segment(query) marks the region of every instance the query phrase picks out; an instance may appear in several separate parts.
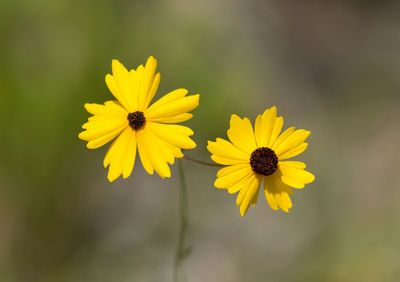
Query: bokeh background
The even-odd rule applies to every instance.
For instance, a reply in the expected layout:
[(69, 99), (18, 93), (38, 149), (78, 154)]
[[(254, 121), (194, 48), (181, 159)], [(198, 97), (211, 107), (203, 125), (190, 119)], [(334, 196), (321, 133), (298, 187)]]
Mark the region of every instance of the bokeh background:
[(184, 162), (189, 191), (190, 227), (187, 241), (194, 249), (184, 265), (189, 282), (249, 281), (400, 281), (400, 113), (400, 1), (369, 0), (293, 1), (182, 0), (148, 1), (109, 0), (36, 0), (1, 0), (0, 7), (0, 281), (12, 282), (95, 281), (171, 281), (173, 260), (178, 235), (179, 181), (177, 166), (172, 167), (173, 178), (163, 181), (156, 175), (147, 175), (138, 160), (131, 178), (108, 183), (102, 161), (107, 147), (89, 151), (77, 136), (89, 115), (82, 106), (86, 102), (101, 103), (112, 98), (104, 82), (104, 76), (111, 71), (111, 59), (116, 58), (129, 67), (136, 67), (152, 55), (158, 59), (162, 79), (157, 97), (179, 87), (201, 94), (201, 103), (189, 125), (195, 130), (196, 149), (185, 152), (189, 156), (208, 161), (207, 141), (226, 136), (230, 115), (234, 113), (253, 118), (274, 104), (285, 119), (285, 128), (292, 125), (312, 131), (309, 149), (299, 157), (316, 176), (316, 181), (292, 196), (294, 206), (288, 214), (270, 209), (261, 193), (258, 205), (241, 218), (233, 196), (212, 187), (217, 169)]

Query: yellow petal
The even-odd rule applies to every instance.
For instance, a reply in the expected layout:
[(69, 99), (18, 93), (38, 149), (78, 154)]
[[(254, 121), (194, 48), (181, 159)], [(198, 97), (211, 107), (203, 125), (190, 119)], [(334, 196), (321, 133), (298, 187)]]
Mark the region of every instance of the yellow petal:
[(246, 176), (229, 188), (228, 189), (228, 193), (233, 194), (234, 194), (245, 187), (248, 186), (248, 183), (251, 178), (255, 177), (255, 173), (253, 172), (246, 175)]
[[(139, 77), (141, 83), (140, 86), (140, 91), (138, 97), (138, 110), (144, 112), (156, 93), (159, 81), (159, 76), (155, 79), (155, 74), (157, 66), (157, 61), (154, 57), (150, 56), (147, 61), (145, 67), (139, 66), (136, 71)], [(156, 81), (154, 85), (154, 80)]]
[(240, 190), (240, 191), (236, 199), (236, 203), (239, 207), (242, 204), (243, 200), (247, 193), (254, 178), (254, 176), (252, 175), (248, 177), (246, 177), (246, 181), (242, 184), (243, 186)]
[(128, 112), (116, 101), (105, 101), (104, 105), (93, 103), (86, 103), (84, 106), (87, 111), (92, 114), (95, 115), (110, 117), (120, 117), (127, 118)]
[(295, 127), (291, 127), (287, 129), (281, 134), (279, 136), (271, 146), (268, 147), (274, 150), (285, 140), (295, 132)]
[(179, 155), (180, 149), (168, 143), (161, 139), (151, 132), (151, 130), (147, 130), (147, 133), (149, 137), (153, 141), (155, 146), (155, 150), (157, 151), (157, 155), (161, 158), (166, 162), (172, 164), (174, 163), (174, 160), (177, 155)]
[(132, 68), (129, 72), (130, 78), (132, 82), (132, 91), (133, 95), (130, 95), (128, 98), (130, 102), (132, 105), (132, 112), (139, 110), (139, 104), (138, 106), (139, 100), (140, 90), (142, 82), (141, 79), (142, 77), (140, 73), (133, 69)]
[(116, 130), (96, 139), (94, 139), (88, 142), (87, 144), (87, 148), (90, 149), (96, 149), (104, 145), (114, 139), (124, 128), (120, 128)]
[(256, 120), (255, 127), (255, 135), (258, 147), (268, 147), (270, 138), (277, 118), (277, 112), (276, 107), (272, 107), (272, 108), (266, 110), (263, 114), (264, 115), (259, 115)]
[(267, 147), (270, 148), (272, 148), (273, 144), (274, 144), (278, 137), (281, 132), (284, 122), (283, 118), (282, 117), (278, 117), (276, 120), (272, 130), (268, 145)]
[(106, 155), (103, 163), (105, 167), (109, 165), (108, 179), (111, 182), (118, 178), (125, 170), (125, 177), (129, 176), (133, 168), (132, 159), (134, 160), (135, 156), (132, 156), (132, 154), (136, 155), (136, 143), (135, 132), (129, 127), (123, 131), (110, 147)]
[(138, 150), (141, 162), (145, 170), (151, 175), (153, 175), (154, 169), (150, 160), (150, 158), (147, 151), (145, 146), (146, 142), (145, 136), (143, 130), (139, 130), (138, 132), (137, 130), (137, 142)]
[(218, 155), (211, 155), (211, 159), (216, 163), (223, 165), (234, 165), (240, 163), (246, 163), (245, 161), (241, 160), (237, 160), (229, 158), (222, 157)]
[(147, 127), (146, 129), (149, 136), (156, 143), (156, 147), (159, 153), (158, 154), (163, 157), (165, 161), (173, 165), (175, 157), (176, 158), (182, 158), (183, 154), (180, 148), (173, 145), (160, 138), (153, 132), (151, 128)]
[(193, 116), (193, 114), (187, 113), (182, 113), (184, 114), (179, 114), (174, 116), (168, 117), (161, 117), (149, 119), (149, 121), (161, 123), (180, 123), (188, 120), (192, 118)]
[[(296, 164), (301, 162), (279, 162), (278, 166), (282, 176), (281, 177), (282, 182), (292, 187), (300, 189), (304, 187), (304, 185), (313, 182), (315, 178), (315, 176), (309, 172), (304, 170), (304, 168), (300, 168), (298, 164)], [(295, 164), (292, 163), (297, 163)]]
[(300, 169), (304, 169), (306, 168), (306, 164), (302, 162), (298, 161), (279, 161), (279, 166), (282, 167), (284, 166), (289, 167)]
[(128, 120), (125, 118), (116, 117), (112, 117), (96, 115), (88, 118), (88, 122), (82, 125), (82, 128), (87, 129), (92, 128), (97, 126), (97, 122), (103, 123), (101, 122), (107, 122), (111, 120), (123, 120), (124, 122)]
[(250, 165), (243, 166), (239, 165), (236, 165), (231, 167), (236, 167), (236, 170), (232, 170), (229, 174), (226, 174), (222, 176), (217, 177), (216, 181), (214, 182), (214, 186), (217, 188), (223, 188), (227, 189), (231, 187), (252, 172)]
[(185, 97), (185, 95), (189, 92), (185, 89), (182, 88), (178, 89), (177, 89), (165, 95), (161, 98), (155, 102), (148, 108), (147, 112), (150, 112), (164, 106), (181, 98)]
[(231, 143), (223, 139), (217, 137), (216, 142), (210, 141), (208, 141), (208, 145), (207, 148), (210, 153), (217, 156), (227, 159), (235, 160), (237, 163), (244, 162), (249, 163), (250, 159), (250, 155), (247, 154), (240, 150)]
[(100, 147), (107, 143), (113, 139), (128, 126), (127, 113), (125, 109), (120, 106), (118, 102), (114, 101), (107, 101), (104, 105), (89, 103), (85, 104), (85, 107), (88, 112), (94, 114), (94, 116), (90, 117), (88, 122), (81, 127), (87, 130), (85, 130), (79, 134), (79, 138), (83, 140), (88, 141), (87, 147), (90, 149), (95, 149)]
[(279, 156), (279, 159), (282, 160), (288, 159), (296, 156), (300, 154), (305, 151), (308, 146), (308, 143), (303, 143), (294, 148)]
[(221, 177), (229, 174), (239, 169), (245, 168), (249, 166), (249, 164), (245, 163), (240, 163), (242, 164), (238, 164), (224, 167), (218, 170), (217, 175), (217, 177)]
[(129, 112), (134, 111), (137, 107), (136, 102), (138, 93), (134, 93), (133, 82), (132, 77), (128, 71), (119, 61), (114, 59), (112, 62), (112, 75), (107, 74), (105, 78), (106, 83), (110, 91), (123, 107)]
[(152, 105), (145, 113), (145, 114), (149, 121), (159, 121), (160, 119), (164, 119), (169, 117), (173, 118), (182, 114), (190, 111), (196, 108), (199, 104), (199, 94), (188, 96), (179, 98), (164, 104), (161, 106), (153, 107)]
[(277, 210), (280, 208), (286, 212), (292, 207), (292, 203), (289, 194), (292, 194), (293, 192), (290, 187), (283, 183), (280, 178), (280, 175), (277, 170), (274, 174), (264, 177), (264, 191), (266, 199), (272, 209)]
[(93, 121), (86, 123), (85, 124), (85, 129), (87, 129), (79, 134), (79, 138), (86, 141), (90, 141), (99, 138), (104, 137), (104, 136), (116, 131), (120, 132), (128, 125), (128, 121), (123, 119), (117, 118), (107, 118), (106, 120), (102, 121)]
[(123, 167), (123, 178), (128, 178), (131, 174), (134, 167), (135, 159), (136, 158), (137, 144), (136, 132), (132, 130), (132, 134), (130, 139), (126, 153), (127, 154), (125, 164)]
[(294, 133), (289, 136), (284, 140), (282, 142), (279, 146), (274, 146), (273, 151), (274, 149), (275, 153), (278, 157), (278, 158), (285, 153), (293, 149), (304, 142), (309, 136), (312, 132), (301, 129), (299, 130), (296, 130)]
[(253, 128), (250, 122), (247, 118), (242, 119), (236, 115), (232, 115), (231, 117), (229, 130), (227, 132), (229, 138), (232, 143), (238, 148), (249, 155), (257, 148)]
[(254, 207), (256, 206), (258, 199), (259, 195), (259, 191), (260, 187), (258, 187), (256, 193), (255, 193), (253, 198), (251, 202), (251, 203), (253, 206)]
[[(142, 150), (145, 151), (145, 155), (150, 163), (152, 168), (159, 174), (161, 178), (170, 177), (171, 175), (170, 170), (165, 157), (167, 153), (160, 151), (163, 149), (157, 140), (154, 136), (151, 131), (146, 128), (145, 129), (137, 131), (138, 139), (139, 144), (142, 146)], [(140, 150), (139, 153), (140, 155)]]
[[(180, 100), (181, 101), (185, 102), (185, 95), (189, 92), (185, 89), (177, 89), (165, 95), (150, 106), (146, 111), (146, 115), (149, 121), (165, 123), (176, 123), (185, 121), (191, 118), (193, 115), (185, 112), (176, 114), (168, 114), (162, 115), (156, 114), (161, 112), (167, 108), (168, 109), (170, 105), (178, 104)], [(194, 98), (197, 99), (197, 104), (198, 106), (198, 98)], [(193, 103), (193, 99), (188, 101), (192, 101)]]
[(256, 119), (254, 129), (257, 146), (258, 147), (263, 147), (263, 141), (262, 141), (264, 137), (265, 133), (263, 127), (263, 119), (262, 115), (258, 115)]
[(257, 176), (252, 179), (249, 185), (249, 189), (248, 189), (244, 198), (241, 203), (240, 208), (241, 217), (242, 216), (244, 216), (253, 200), (258, 194), (258, 193), (262, 178), (259, 176)]
[(158, 137), (166, 142), (179, 148), (186, 149), (192, 149), (196, 147), (196, 145), (193, 141), (189, 136), (193, 135), (193, 131), (189, 128), (184, 126), (178, 125), (167, 124), (163, 124), (152, 122), (146, 122), (146, 128), (152, 131)]
[(147, 109), (150, 103), (154, 97), (158, 89), (158, 88), (160, 81), (160, 73), (157, 73), (154, 77), (154, 79), (150, 88), (148, 96), (145, 104), (144, 109)]

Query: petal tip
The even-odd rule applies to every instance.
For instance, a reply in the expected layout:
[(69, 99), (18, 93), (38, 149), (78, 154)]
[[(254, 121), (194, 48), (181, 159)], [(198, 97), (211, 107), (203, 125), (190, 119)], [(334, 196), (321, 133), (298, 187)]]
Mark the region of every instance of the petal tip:
[(78, 134), (78, 138), (85, 141), (88, 141), (84, 139), (84, 133), (87, 131), (83, 131)]
[(232, 114), (231, 117), (231, 122), (232, 120), (233, 119), (240, 119), (240, 117), (236, 114)]
[(84, 107), (88, 112), (89, 110), (88, 109), (91, 105), (91, 103), (86, 103), (85, 102)]
[(109, 174), (107, 177), (107, 178), (110, 183), (116, 180), (119, 176), (120, 175), (116, 176), (113, 176)]
[(150, 55), (147, 60), (147, 62), (157, 62), (157, 60), (153, 57), (155, 56)]
[(89, 141), (86, 145), (87, 148), (90, 149), (95, 149), (98, 147), (92, 146), (94, 145), (90, 142)]

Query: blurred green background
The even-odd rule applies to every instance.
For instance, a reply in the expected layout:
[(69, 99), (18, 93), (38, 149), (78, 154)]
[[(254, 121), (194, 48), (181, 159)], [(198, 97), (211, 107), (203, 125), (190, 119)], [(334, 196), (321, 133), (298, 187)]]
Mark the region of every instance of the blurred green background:
[(400, 166), (400, 32), (399, 1), (360, 0), (324, 1), (260, 1), (210, 0), (198, 1), (58, 0), (1, 0), (0, 7), (0, 281), (20, 282), (85, 281), (171, 281), (173, 260), (178, 234), (178, 171), (176, 165), (172, 169), (173, 178), (166, 180), (146, 174), (138, 160), (130, 179), (108, 183), (102, 161), (107, 147), (89, 151), (77, 136), (89, 115), (82, 106), (86, 102), (102, 103), (112, 98), (104, 82), (104, 75), (111, 72), (111, 59), (116, 58), (128, 67), (136, 67), (152, 55), (158, 59), (161, 82), (157, 97), (181, 86), (201, 95), (200, 107), (194, 111), (195, 117), (187, 124), (193, 128), (198, 148), (185, 154), (204, 160), (210, 160), (205, 147), (208, 140), (226, 136), (230, 115), (234, 113), (253, 118), (274, 104), (285, 119), (285, 128), (292, 125), (312, 131), (309, 149), (296, 159), (305, 161), (317, 180), (292, 196), (294, 206), (288, 214), (270, 209), (261, 193), (258, 205), (241, 218), (233, 196), (212, 187), (217, 169), (184, 162), (189, 184), (190, 228), (187, 240), (194, 250), (185, 263), (187, 276), (191, 282), (252, 281), (400, 281)]

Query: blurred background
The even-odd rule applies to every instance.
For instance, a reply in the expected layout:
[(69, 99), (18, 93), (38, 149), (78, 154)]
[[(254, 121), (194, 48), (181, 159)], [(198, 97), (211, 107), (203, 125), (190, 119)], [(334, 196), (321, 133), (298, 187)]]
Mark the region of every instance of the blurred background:
[(82, 106), (86, 102), (102, 103), (112, 98), (104, 82), (105, 75), (111, 72), (111, 60), (115, 57), (128, 67), (136, 67), (152, 55), (158, 59), (162, 79), (156, 98), (181, 86), (201, 95), (200, 107), (194, 111), (195, 117), (186, 124), (194, 129), (197, 149), (185, 152), (189, 156), (207, 161), (206, 141), (225, 136), (231, 113), (253, 118), (275, 104), (285, 120), (285, 128), (292, 125), (312, 131), (309, 149), (296, 159), (306, 161), (317, 180), (292, 196), (293, 207), (288, 214), (270, 209), (261, 193), (258, 205), (241, 218), (234, 196), (212, 187), (217, 169), (185, 162), (189, 194), (190, 227), (187, 241), (194, 249), (184, 265), (189, 282), (209, 281), (400, 281), (400, 175), (398, 171), (400, 159), (400, 32), (399, 1), (368, 0), (294, 1), (247, 1), (225, 0), (184, 1), (72, 0), (1, 0), (0, 8), (0, 281), (12, 282), (93, 281), (171, 281), (173, 260), (179, 229), (179, 180), (177, 166), (172, 167), (172, 178), (163, 181), (156, 175), (147, 175), (138, 160), (131, 178), (108, 183), (102, 163), (107, 147), (89, 151), (77, 136), (89, 115)]

